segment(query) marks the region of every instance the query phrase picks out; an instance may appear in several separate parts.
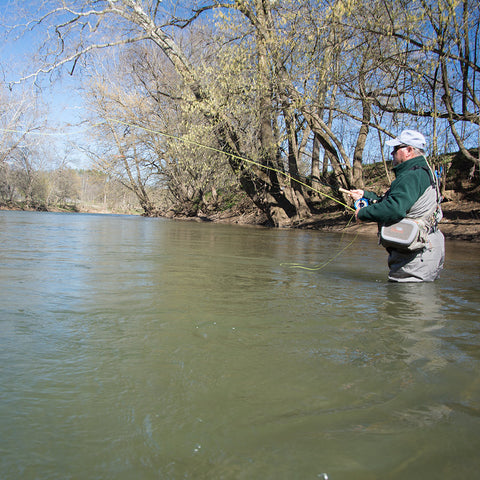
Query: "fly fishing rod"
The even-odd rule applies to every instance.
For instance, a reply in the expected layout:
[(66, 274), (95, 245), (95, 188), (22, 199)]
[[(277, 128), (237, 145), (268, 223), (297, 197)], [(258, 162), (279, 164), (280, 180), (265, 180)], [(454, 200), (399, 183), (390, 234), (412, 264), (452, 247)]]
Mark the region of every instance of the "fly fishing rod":
[[(354, 212), (356, 210), (345, 203), (334, 197), (318, 190), (304, 182), (293, 177), (289, 174), (273, 167), (269, 167), (251, 159), (228, 152), (226, 152), (220, 149), (206, 145), (196, 141), (183, 138), (175, 135), (145, 127), (140, 125), (132, 124), (113, 118), (107, 118), (106, 120), (130, 127), (136, 127), (144, 131), (180, 141), (189, 144), (221, 154), (225, 155), (248, 164), (254, 165), (262, 169), (277, 173), (287, 179), (295, 182), (318, 194), (323, 196), (337, 203)], [(330, 188), (334, 188), (334, 187), (326, 185)]]

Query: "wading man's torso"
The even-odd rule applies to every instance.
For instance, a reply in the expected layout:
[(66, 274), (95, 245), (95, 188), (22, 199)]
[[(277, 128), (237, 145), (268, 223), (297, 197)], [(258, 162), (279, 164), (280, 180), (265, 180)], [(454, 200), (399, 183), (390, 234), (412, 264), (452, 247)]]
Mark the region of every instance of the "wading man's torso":
[(372, 202), (369, 206), (359, 210), (357, 216), (360, 221), (374, 221), (380, 225), (395, 223), (405, 218), (418, 219), (424, 229), (425, 243), (423, 247), (413, 251), (388, 247), (389, 280), (399, 282), (410, 282), (433, 281), (438, 277), (443, 267), (444, 255), (444, 237), (437, 227), (437, 223), (441, 217), (438, 194), (434, 178), (424, 157), (417, 156), (396, 165), (393, 169), (396, 177), (387, 193), (382, 198), (372, 192), (365, 191), (363, 196)]

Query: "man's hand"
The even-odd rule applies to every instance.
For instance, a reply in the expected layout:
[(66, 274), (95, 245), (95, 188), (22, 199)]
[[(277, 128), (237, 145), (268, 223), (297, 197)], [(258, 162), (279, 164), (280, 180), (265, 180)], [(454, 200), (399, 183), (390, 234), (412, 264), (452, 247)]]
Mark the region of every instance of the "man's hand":
[(355, 201), (360, 199), (363, 198), (364, 194), (364, 190), (360, 189), (357, 189), (353, 190), (349, 190), (348, 193), (353, 199)]
[(357, 223), (361, 223), (361, 221), (358, 217), (358, 214), (360, 210), (360, 208), (357, 208), (355, 212), (355, 218)]
[(351, 190), (347, 190), (343, 188), (339, 188), (339, 190), (340, 192), (350, 196), (354, 201), (361, 199), (364, 195), (364, 190), (358, 189)]

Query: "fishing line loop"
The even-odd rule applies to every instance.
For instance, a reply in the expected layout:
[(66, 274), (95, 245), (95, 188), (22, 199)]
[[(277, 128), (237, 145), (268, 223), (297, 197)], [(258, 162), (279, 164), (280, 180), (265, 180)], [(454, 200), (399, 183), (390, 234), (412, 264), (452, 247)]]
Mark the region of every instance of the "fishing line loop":
[[(105, 121), (99, 122), (86, 128), (85, 130), (105, 125), (109, 122), (113, 122), (125, 126), (125, 132), (129, 131), (131, 127), (136, 127), (148, 133), (159, 135), (186, 143), (218, 153), (224, 155), (229, 156), (235, 159), (281, 175), (288, 180), (296, 182), (308, 189), (341, 205), (351, 211), (355, 212), (356, 208), (352, 207), (332, 196), (320, 191), (304, 182), (278, 169), (264, 165), (256, 161), (228, 152), (223, 151), (217, 148), (206, 145), (196, 141), (184, 138), (178, 136), (139, 125), (112, 118), (106, 118)], [(280, 265), (312, 271), (318, 271), (324, 268), (340, 255), (354, 243), (358, 235), (358, 233), (346, 246), (341, 249), (332, 257), (329, 260), (318, 266), (310, 267), (294, 263), (284, 263)], [(24, 132), (0, 128), (0, 131), (9, 133), (32, 134), (50, 136), (62, 134), (53, 133), (49, 134), (44, 132)], [(345, 228), (349, 226), (355, 215), (352, 215)], [(339, 189), (341, 192), (345, 189)]]

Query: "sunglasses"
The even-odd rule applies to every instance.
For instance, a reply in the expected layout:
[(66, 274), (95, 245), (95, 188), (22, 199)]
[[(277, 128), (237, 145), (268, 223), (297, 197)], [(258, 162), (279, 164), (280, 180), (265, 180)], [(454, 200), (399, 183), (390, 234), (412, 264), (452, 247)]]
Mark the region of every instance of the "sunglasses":
[(395, 147), (394, 148), (392, 152), (392, 155), (398, 151), (399, 150), (403, 148), (407, 148), (409, 146), (407, 145), (399, 145)]

